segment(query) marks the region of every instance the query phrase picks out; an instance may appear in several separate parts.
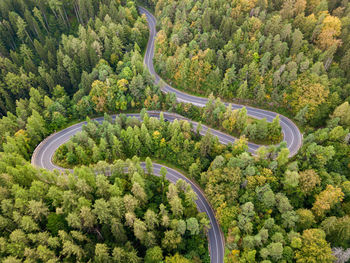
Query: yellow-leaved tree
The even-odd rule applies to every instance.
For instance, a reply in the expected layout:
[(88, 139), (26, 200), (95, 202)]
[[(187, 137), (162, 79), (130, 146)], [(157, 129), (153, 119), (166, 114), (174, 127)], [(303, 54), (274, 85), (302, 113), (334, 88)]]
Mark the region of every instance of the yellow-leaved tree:
[(327, 15), (324, 19), (322, 23), (322, 28), (320, 33), (317, 39), (317, 44), (320, 49), (325, 50), (326, 50), (334, 45), (338, 48), (341, 44), (341, 40), (336, 38), (341, 34), (341, 20), (337, 17), (329, 15)]
[(316, 196), (316, 200), (313, 205), (312, 209), (315, 215), (319, 217), (323, 217), (326, 212), (333, 208), (336, 204), (341, 202), (344, 198), (344, 194), (341, 189), (342, 188), (334, 187), (331, 185), (327, 185), (326, 189)]
[(296, 252), (295, 257), (297, 263), (308, 263), (312, 262), (325, 263), (333, 262), (336, 258), (332, 255), (332, 251), (329, 243), (325, 239), (326, 236), (323, 230), (317, 229), (308, 229), (303, 232), (302, 237), (302, 245), (299, 251)]
[(99, 80), (95, 80), (92, 84), (90, 94), (91, 99), (95, 105), (95, 110), (98, 112), (102, 112), (107, 111), (107, 100), (108, 90), (109, 88), (107, 84)]
[(295, 81), (291, 83), (291, 88), (292, 92), (286, 96), (286, 104), (290, 104), (292, 111), (296, 114), (301, 110), (307, 106), (308, 106), (308, 111), (306, 114), (306, 119), (311, 119), (315, 112), (317, 107), (321, 104), (325, 102), (328, 97), (329, 93), (328, 85), (328, 81), (325, 80), (314, 74), (303, 74)]

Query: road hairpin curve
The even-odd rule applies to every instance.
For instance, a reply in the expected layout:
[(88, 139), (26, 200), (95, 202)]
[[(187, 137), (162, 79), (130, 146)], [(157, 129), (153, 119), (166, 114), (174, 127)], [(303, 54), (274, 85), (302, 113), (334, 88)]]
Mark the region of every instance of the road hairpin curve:
[[(177, 171), (166, 166), (154, 163), (154, 171), (155, 175), (160, 176), (160, 167), (165, 167), (168, 171), (166, 176), (169, 181), (175, 183), (177, 180), (182, 179), (189, 183), (199, 198), (196, 202), (199, 210), (206, 213), (210, 221), (210, 227), (208, 234), (211, 262), (214, 263), (223, 263), (224, 255), (224, 239), (213, 210), (200, 188), (193, 182)], [(32, 157), (32, 165), (50, 170), (66, 170), (63, 168), (59, 167), (52, 163), (52, 158), (56, 150), (74, 136), (77, 132), (81, 131), (86, 122), (82, 122), (72, 126), (53, 134), (40, 143), (38, 147), (36, 148)], [(161, 78), (155, 71), (153, 63), (154, 49), (156, 34), (156, 18), (145, 8), (139, 7), (140, 13), (146, 15), (150, 33), (146, 51), (144, 58), (144, 63), (153, 77), (156, 85), (160, 82)], [(290, 156), (294, 156), (298, 151), (302, 144), (302, 135), (297, 126), (291, 120), (280, 114), (280, 122), (285, 141), (290, 152)], [(165, 93), (175, 93), (176, 97), (179, 102), (191, 103), (200, 107), (204, 107), (208, 101), (208, 99), (187, 94), (172, 87), (164, 82), (160, 89)], [(248, 116), (258, 119), (266, 118), (270, 122), (279, 114), (274, 112), (237, 104), (232, 104), (232, 108), (235, 109), (246, 107)], [(211, 133), (218, 138), (220, 143), (225, 144), (232, 143), (237, 139), (218, 130), (211, 129)], [(197, 127), (198, 123), (173, 113), (163, 112), (164, 116), (167, 120), (172, 121), (176, 119), (181, 119), (189, 121), (192, 125), (194, 129)], [(248, 151), (254, 154), (260, 146), (252, 143), (248, 143)], [(160, 112), (155, 111), (147, 113), (152, 117), (160, 117)], [(204, 135), (209, 129), (206, 125), (202, 125), (201, 135)], [(127, 114), (127, 116), (140, 118), (140, 114)], [(96, 121), (103, 122), (104, 118), (97, 118)], [(141, 167), (146, 168), (143, 162)]]

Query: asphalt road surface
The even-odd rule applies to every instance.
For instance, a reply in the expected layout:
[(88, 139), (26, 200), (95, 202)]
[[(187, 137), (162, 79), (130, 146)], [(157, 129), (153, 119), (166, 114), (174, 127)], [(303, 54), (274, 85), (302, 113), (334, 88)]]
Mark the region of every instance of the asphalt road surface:
[[(175, 182), (179, 179), (183, 179), (190, 184), (197, 195), (198, 200), (196, 201), (199, 211), (207, 213), (210, 222), (210, 229), (208, 232), (210, 255), (212, 263), (223, 263), (224, 253), (224, 240), (214, 213), (212, 208), (199, 187), (176, 170), (167, 167), (167, 179), (171, 182)], [(50, 136), (40, 143), (38, 147), (36, 148), (32, 157), (32, 165), (50, 170), (66, 170), (63, 168), (59, 167), (52, 163), (52, 158), (56, 150), (78, 132), (81, 131), (82, 127), (87, 122), (82, 122), (65, 129)], [(302, 145), (302, 135), (296, 125), (290, 120), (280, 114), (280, 121), (284, 137), (290, 152), (290, 156), (294, 156)], [(154, 52), (154, 46), (156, 34), (156, 20), (154, 16), (144, 8), (140, 7), (140, 12), (146, 15), (150, 31), (149, 39), (144, 59), (145, 64), (155, 79), (157, 85), (161, 79), (154, 70), (153, 60)], [(207, 103), (208, 99), (187, 94), (173, 88), (166, 83), (161, 87), (162, 91), (166, 93), (170, 92), (175, 93), (178, 101), (182, 102), (191, 103), (202, 108)], [(270, 111), (258, 109), (253, 107), (246, 106), (248, 115), (254, 118), (260, 119), (265, 118), (270, 122), (279, 114)], [(210, 133), (219, 138), (219, 142), (225, 144), (232, 143), (237, 139), (220, 131), (211, 129)], [(179, 115), (165, 112), (163, 117), (172, 122), (176, 119), (185, 119), (192, 123), (194, 130), (198, 124)], [(160, 169), (163, 165), (153, 163), (154, 174), (159, 176)], [(259, 145), (248, 143), (249, 151), (253, 153), (259, 148)], [(203, 124), (201, 134), (203, 135), (208, 132), (209, 128)], [(149, 112), (149, 116), (159, 117), (160, 112)], [(244, 107), (243, 105), (232, 104), (233, 108), (238, 109)], [(129, 116), (140, 118), (140, 114), (126, 114)], [(97, 122), (102, 122), (104, 118), (96, 118)]]
[[(244, 107), (246, 107), (248, 115), (252, 117), (257, 119), (261, 119), (266, 118), (268, 122), (272, 122), (273, 119), (278, 115), (280, 115), (280, 123), (282, 128), (282, 132), (288, 148), (290, 152), (290, 157), (295, 155), (298, 151), (302, 144), (302, 135), (298, 128), (291, 120), (284, 116), (273, 112), (252, 107), (241, 105), (235, 104), (231, 104), (233, 109), (238, 109)], [(145, 64), (155, 79), (155, 83), (158, 84), (161, 79), (159, 75), (155, 71), (153, 63), (154, 51), (155, 38), (157, 33), (156, 30), (156, 20), (154, 16), (147, 10), (145, 8), (139, 7), (140, 13), (144, 14), (146, 15), (150, 32), (147, 48), (144, 59)], [(167, 84), (163, 80), (164, 85), (161, 86), (162, 91), (166, 93), (175, 93), (176, 97), (179, 102), (191, 103), (195, 105), (200, 107), (204, 107), (208, 100), (207, 98), (199, 97), (187, 94), (174, 88)], [(258, 147), (257, 145), (249, 143), (250, 152), (254, 149), (256, 150)], [(230, 103), (225, 103), (227, 107)]]
[[(208, 236), (210, 253), (212, 263), (222, 263), (224, 254), (224, 245), (223, 236), (213, 210), (199, 187), (180, 173), (173, 169), (160, 164), (154, 163), (153, 166), (154, 174), (160, 177), (160, 168), (163, 166), (167, 169), (167, 174), (166, 176), (169, 181), (174, 183), (181, 178), (191, 185), (198, 198), (196, 201), (197, 206), (200, 212), (205, 212), (210, 220), (210, 228), (208, 232)], [(53, 134), (40, 143), (35, 150), (32, 157), (32, 165), (50, 170), (54, 170), (56, 169), (62, 171), (67, 170), (56, 165), (51, 161), (57, 149), (63, 144), (70, 140), (77, 132), (81, 131), (86, 122), (82, 122)], [(186, 119), (179, 115), (168, 113), (163, 113), (165, 118), (170, 121), (174, 121), (176, 119)], [(158, 112), (149, 112), (149, 115), (155, 117), (159, 117), (160, 113)], [(140, 114), (128, 114), (126, 116), (140, 118)], [(223, 143), (228, 143), (230, 138), (223, 137), (221, 139)], [(101, 118), (93, 119), (101, 123), (105, 120), (102, 116)], [(204, 134), (207, 129), (208, 128), (204, 126), (202, 133)], [(142, 163), (144, 169), (146, 164)], [(116, 116), (112, 116), (114, 120)], [(228, 135), (222, 134), (226, 136)]]

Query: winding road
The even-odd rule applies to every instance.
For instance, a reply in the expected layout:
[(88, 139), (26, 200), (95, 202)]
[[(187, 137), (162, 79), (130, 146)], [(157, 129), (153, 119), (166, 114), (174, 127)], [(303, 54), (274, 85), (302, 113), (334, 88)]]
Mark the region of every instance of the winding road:
[[(156, 19), (149, 11), (142, 7), (139, 7), (140, 13), (146, 15), (148, 23), (150, 33), (146, 51), (144, 59), (145, 64), (155, 79), (155, 83), (158, 84), (161, 79), (159, 75), (155, 72), (153, 63), (155, 40), (157, 34), (156, 27)], [(302, 144), (302, 135), (298, 128), (291, 120), (284, 116), (280, 114), (280, 123), (282, 128), (282, 132), (288, 148), (290, 152), (290, 157), (294, 156), (298, 151)], [(194, 96), (175, 89), (163, 81), (165, 84), (161, 88), (162, 91), (166, 93), (175, 93), (176, 97), (179, 102), (191, 103), (195, 105), (200, 107), (204, 107), (209, 100), (206, 98)], [(231, 103), (233, 110), (234, 109), (239, 109), (246, 106), (248, 116), (258, 119), (266, 118), (268, 122), (272, 122), (272, 121), (278, 114), (277, 113), (248, 106), (240, 105)], [(249, 151), (254, 153), (259, 146), (255, 144), (249, 142)], [(230, 103), (225, 103), (227, 107)]]
[[(199, 211), (204, 212), (208, 215), (211, 227), (208, 233), (211, 263), (223, 263), (224, 259), (224, 239), (213, 210), (199, 187), (176, 170), (167, 167), (167, 179), (171, 182), (175, 182), (181, 178), (191, 185), (198, 197), (197, 204)], [(51, 135), (41, 142), (34, 152), (32, 158), (32, 165), (50, 170), (66, 170), (52, 163), (52, 158), (56, 150), (63, 144), (72, 138), (77, 132), (81, 131), (86, 122), (81, 122)], [(139, 9), (141, 13), (146, 15), (149, 27), (150, 33), (148, 44), (144, 59), (145, 64), (155, 79), (157, 85), (161, 79), (155, 71), (153, 63), (154, 48), (156, 33), (156, 20), (154, 16), (144, 8), (140, 7)], [(289, 119), (280, 115), (280, 121), (284, 137), (290, 152), (290, 156), (294, 156), (302, 145), (302, 135), (296, 125)], [(171, 92), (175, 94), (179, 102), (191, 103), (200, 107), (204, 107), (208, 99), (187, 94), (173, 88), (166, 83), (160, 88), (163, 92), (167, 93)], [(270, 111), (258, 109), (253, 107), (246, 107), (249, 116), (259, 119), (266, 118), (270, 123), (278, 114)], [(211, 129), (210, 133), (217, 137), (220, 143), (226, 144), (234, 142), (237, 139), (220, 131)], [(170, 121), (177, 119), (187, 120), (192, 123), (193, 129), (197, 129), (197, 123), (177, 114), (165, 112), (163, 117)], [(159, 176), (162, 165), (153, 163), (154, 174)], [(260, 146), (249, 142), (248, 147), (250, 152), (254, 153)], [(203, 124), (200, 133), (203, 135), (207, 133), (209, 128)], [(159, 118), (161, 112), (147, 112), (150, 116)], [(232, 104), (233, 109), (238, 109), (244, 107), (243, 105)], [(126, 114), (132, 117), (140, 118), (140, 114)], [(94, 119), (100, 123), (105, 119), (101, 118)], [(141, 163), (144, 169), (145, 163)]]
[[(202, 191), (198, 186), (176, 170), (153, 162), (153, 170), (155, 175), (160, 176), (160, 169), (164, 166), (167, 170), (167, 179), (171, 182), (176, 183), (177, 180), (181, 179), (189, 183), (196, 194), (198, 198), (196, 201), (197, 206), (200, 212), (205, 212), (210, 220), (210, 228), (208, 233), (211, 261), (213, 263), (222, 263), (224, 255), (224, 241), (223, 236), (213, 210)], [(57, 149), (63, 144), (67, 142), (77, 133), (81, 131), (86, 122), (81, 122), (56, 133), (55, 133), (48, 137), (37, 146), (33, 154), (31, 162), (33, 166), (50, 170), (54, 170), (56, 169), (62, 171), (67, 170), (63, 168), (55, 165), (52, 161), (52, 159)], [(171, 113), (163, 113), (165, 118), (170, 121), (174, 121), (176, 119), (185, 119), (184, 117)], [(222, 143), (229, 143), (233, 137), (229, 136), (229, 137), (221, 137)], [(149, 115), (153, 117), (159, 117), (161, 112), (149, 112)], [(127, 114), (128, 117), (135, 117), (140, 119), (140, 114)], [(200, 134), (205, 134), (209, 127), (204, 126)], [(102, 123), (104, 119), (103, 117), (94, 119), (94, 120)], [(145, 163), (141, 163), (142, 166), (145, 170)], [(219, 132), (221, 135), (228, 136), (223, 133)], [(115, 119), (115, 115), (111, 117)]]

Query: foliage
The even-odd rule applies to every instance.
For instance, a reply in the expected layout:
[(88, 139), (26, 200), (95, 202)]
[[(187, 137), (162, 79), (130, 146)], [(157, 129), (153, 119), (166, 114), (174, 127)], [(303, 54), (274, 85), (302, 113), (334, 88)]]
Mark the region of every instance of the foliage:
[(293, 1), (206, 1), (202, 2), (169, 0), (159, 1), (152, 1), (159, 26), (155, 47), (155, 68), (160, 75), (178, 88), (197, 94), (208, 96), (212, 93), (222, 98), (258, 105), (276, 110), (281, 109), (293, 116), (297, 116), (300, 123), (318, 126), (324, 124), (327, 117), (337, 106), (348, 99), (350, 94), (349, 73), (349, 39), (348, 20), (349, 12), (348, 3), (331, 3), (327, 1), (307, 1), (303, 0)]
[[(203, 216), (196, 209), (195, 203), (186, 201), (187, 196), (194, 196), (191, 187), (181, 180), (174, 185), (162, 181), (163, 179), (150, 174), (145, 174), (137, 158), (132, 160), (118, 161), (111, 165), (100, 163), (95, 167), (76, 168), (73, 173), (66, 173), (62, 174), (47, 172), (44, 176), (40, 170), (32, 170), (35, 176), (27, 186), (20, 186), (16, 178), (8, 181), (2, 188), (2, 192), (7, 194), (2, 197), (0, 218), (2, 227), (1, 242), (6, 244), (1, 251), (1, 260), (6, 261), (14, 257), (20, 260), (33, 261), (76, 261), (87, 262), (92, 258), (97, 262), (140, 262), (145, 256), (145, 262), (158, 262), (165, 256), (170, 258), (175, 254), (179, 257), (178, 253), (192, 257), (201, 258), (206, 251), (195, 249), (205, 246), (206, 240), (204, 236), (205, 230), (201, 220)], [(177, 191), (176, 196), (182, 204), (185, 214), (173, 214), (170, 198), (172, 191)], [(177, 239), (167, 237), (167, 232), (173, 232), (179, 220), (185, 222), (185, 230), (180, 234), (176, 233)], [(120, 173), (127, 166), (129, 173)], [(109, 171), (106, 175), (99, 172), (103, 170)], [(138, 192), (134, 191), (135, 185), (138, 185)], [(139, 192), (144, 192), (146, 196), (141, 196)]]
[[(147, 41), (146, 17), (139, 15), (134, 1), (56, 1), (2, 0), (0, 6), (0, 124), (0, 257), (3, 262), (31, 261), (160, 262), (209, 262), (205, 236), (209, 221), (196, 211), (193, 192), (182, 182), (176, 185), (168, 184), (164, 179), (167, 170), (161, 169), (162, 178), (153, 177), (150, 157), (161, 159), (187, 170), (189, 177), (201, 186), (213, 207), (225, 237), (227, 262), (344, 262), (349, 258), (350, 172), (349, 122), (350, 68), (349, 5), (347, 1), (180, 1), (174, 0), (146, 1), (158, 18), (158, 30), (155, 52), (155, 67), (158, 73), (176, 87), (209, 97), (209, 103), (203, 108), (177, 102), (174, 94), (162, 94), (143, 65), (142, 54)], [(150, 117), (142, 111), (142, 121), (121, 115), (114, 119), (105, 114), (105, 120), (101, 125), (89, 119), (81, 132), (59, 149), (55, 156), (57, 162), (68, 167), (97, 164), (94, 168), (76, 167), (74, 173), (60, 174), (37, 170), (28, 163), (33, 150), (45, 137), (75, 120), (102, 114), (144, 108), (172, 111), (241, 138), (231, 145), (223, 146), (210, 134), (200, 137), (201, 125), (195, 128), (187, 121), (168, 122)], [(292, 116), (303, 126), (304, 135), (303, 146), (291, 160), (285, 144), (272, 145), (282, 140), (279, 118), (255, 120), (248, 118), (246, 108), (226, 107), (222, 99), (258, 105)], [(247, 140), (271, 145), (259, 148), (254, 156), (247, 152)], [(146, 159), (147, 174), (140, 168), (137, 159), (123, 161), (136, 155)], [(125, 174), (124, 166), (129, 166), (129, 172)]]

